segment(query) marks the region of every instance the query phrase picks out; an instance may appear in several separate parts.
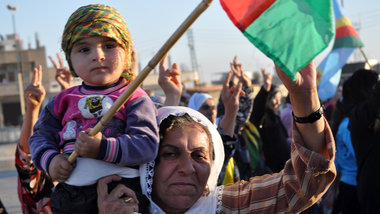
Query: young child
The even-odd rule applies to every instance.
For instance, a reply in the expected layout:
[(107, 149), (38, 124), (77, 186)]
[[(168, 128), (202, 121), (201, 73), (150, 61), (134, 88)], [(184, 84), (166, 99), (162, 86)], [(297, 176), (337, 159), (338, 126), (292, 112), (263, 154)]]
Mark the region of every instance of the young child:
[[(75, 76), (79, 76), (83, 81), (82, 85), (70, 88), (63, 91), (51, 99), (41, 114), (34, 128), (34, 133), (29, 142), (33, 161), (38, 168), (49, 173), (53, 180), (61, 182), (56, 187), (51, 198), (51, 204), (54, 213), (97, 213), (96, 198), (96, 182), (99, 178), (112, 174), (117, 174), (124, 178), (120, 182), (134, 189), (137, 193), (141, 192), (139, 179), (138, 165), (154, 160), (158, 150), (158, 129), (156, 121), (156, 109), (149, 97), (142, 89), (138, 88), (104, 128), (94, 136), (88, 135), (90, 131), (105, 114), (136, 75), (131, 67), (132, 42), (124, 19), (118, 11), (106, 5), (95, 4), (81, 7), (74, 12), (67, 21), (62, 38), (62, 48), (65, 53), (71, 72)], [(75, 150), (79, 154), (75, 165), (71, 165), (67, 160), (67, 156)], [(140, 212), (144, 212), (143, 208), (146, 207), (143, 196), (138, 194)]]

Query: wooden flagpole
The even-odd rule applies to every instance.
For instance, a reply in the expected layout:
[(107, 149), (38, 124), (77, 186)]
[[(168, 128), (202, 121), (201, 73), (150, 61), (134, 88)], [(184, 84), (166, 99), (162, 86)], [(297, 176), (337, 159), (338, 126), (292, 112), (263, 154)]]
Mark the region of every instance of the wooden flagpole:
[(365, 60), (368, 65), (370, 69), (371, 70), (372, 70), (372, 66), (369, 61), (362, 48), (363, 47), (359, 47), (359, 49), (365, 59)]
[[(212, 0), (203, 0), (198, 5), (192, 12), (177, 29), (160, 49), (153, 57), (148, 64), (143, 70), (136, 78), (120, 96), (115, 102), (113, 106), (109, 110), (101, 119), (92, 130), (88, 135), (92, 136), (96, 135), (110, 120), (114, 115), (129, 98), (132, 94), (142, 83), (149, 74), (168, 52), (171, 48), (195, 21), (209, 6), (212, 2)], [(71, 163), (73, 163), (78, 155), (75, 151), (69, 156), (68, 161)]]

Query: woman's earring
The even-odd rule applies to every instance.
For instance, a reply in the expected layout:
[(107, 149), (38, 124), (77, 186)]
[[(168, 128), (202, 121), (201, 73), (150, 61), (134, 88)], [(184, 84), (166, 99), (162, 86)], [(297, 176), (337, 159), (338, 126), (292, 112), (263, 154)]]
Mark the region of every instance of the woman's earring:
[(202, 196), (208, 196), (210, 194), (210, 190), (208, 184), (206, 184), (206, 186), (203, 192)]

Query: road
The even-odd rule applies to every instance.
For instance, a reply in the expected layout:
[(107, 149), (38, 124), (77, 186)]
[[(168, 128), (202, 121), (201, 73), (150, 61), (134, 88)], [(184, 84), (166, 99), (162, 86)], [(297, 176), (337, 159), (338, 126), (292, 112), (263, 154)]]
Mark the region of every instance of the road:
[(8, 213), (13, 214), (21, 214), (21, 208), (20, 203), (18, 199), (17, 192), (17, 172), (14, 166), (14, 153), (16, 148), (16, 144), (0, 144), (0, 198)]

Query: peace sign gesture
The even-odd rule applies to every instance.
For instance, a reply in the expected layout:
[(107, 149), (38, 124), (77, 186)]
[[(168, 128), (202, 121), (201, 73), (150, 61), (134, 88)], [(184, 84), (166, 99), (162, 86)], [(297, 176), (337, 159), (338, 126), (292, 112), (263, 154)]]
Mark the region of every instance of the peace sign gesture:
[(266, 72), (265, 68), (261, 68), (261, 72), (263, 77), (263, 86), (266, 91), (270, 91), (272, 83), (273, 75), (274, 74), (268, 73)]
[(225, 113), (220, 121), (219, 125), (220, 125), (221, 129), (225, 131), (229, 136), (233, 137), (235, 125), (236, 117), (239, 110), (239, 96), (243, 96), (244, 95), (244, 91), (242, 89), (242, 83), (239, 79), (239, 81), (236, 86), (230, 86), (230, 80), (233, 75), (233, 71), (230, 71), (227, 76), (224, 82), (222, 92), (221, 91), (223, 106), (224, 104)]
[(168, 65), (172, 67), (166, 69), (166, 67), (165, 67), (167, 55), (166, 54), (160, 63), (159, 68), (159, 76), (158, 83), (164, 92), (166, 97), (165, 104), (166, 106), (171, 105), (179, 105), (180, 99), (182, 92), (181, 74), (179, 70), (178, 66), (175, 62), (173, 65)]
[(238, 61), (237, 56), (235, 56), (232, 63), (230, 63), (231, 69), (231, 70), (236, 78), (237, 77), (239, 81), (244, 85), (242, 86), (251, 87), (251, 85), (252, 85), (250, 77), (248, 77), (245, 73), (242, 68), (242, 64), (238, 63)]
[(43, 66), (39, 65), (35, 68), (34, 68), (31, 82), (27, 87), (25, 90), (24, 95), (26, 99), (28, 108), (32, 110), (34, 109), (39, 110), (40, 107), (45, 97), (46, 93), (44, 86), (42, 84), (42, 67)]
[[(26, 100), (27, 106), (25, 117), (23, 122), (20, 136), (19, 141), (19, 145), (22, 150), (23, 151), (28, 154), (30, 153), (28, 142), (29, 137), (33, 134), (33, 127), (37, 120), (39, 115), (39, 111), (46, 94), (45, 88), (42, 84), (42, 67), (43, 66), (39, 65), (35, 68), (34, 68), (30, 84), (26, 87), (24, 91), (24, 95)], [(23, 162), (28, 162), (30, 160), (22, 159)]]
[(69, 88), (72, 86), (73, 78), (70, 73), (69, 68), (65, 66), (62, 58), (60, 54), (57, 53), (57, 57), (59, 62), (59, 66), (58, 64), (54, 59), (53, 57), (49, 56), (50, 61), (51, 61), (54, 66), (56, 70), (56, 74), (55, 78), (61, 87), (62, 90)]

